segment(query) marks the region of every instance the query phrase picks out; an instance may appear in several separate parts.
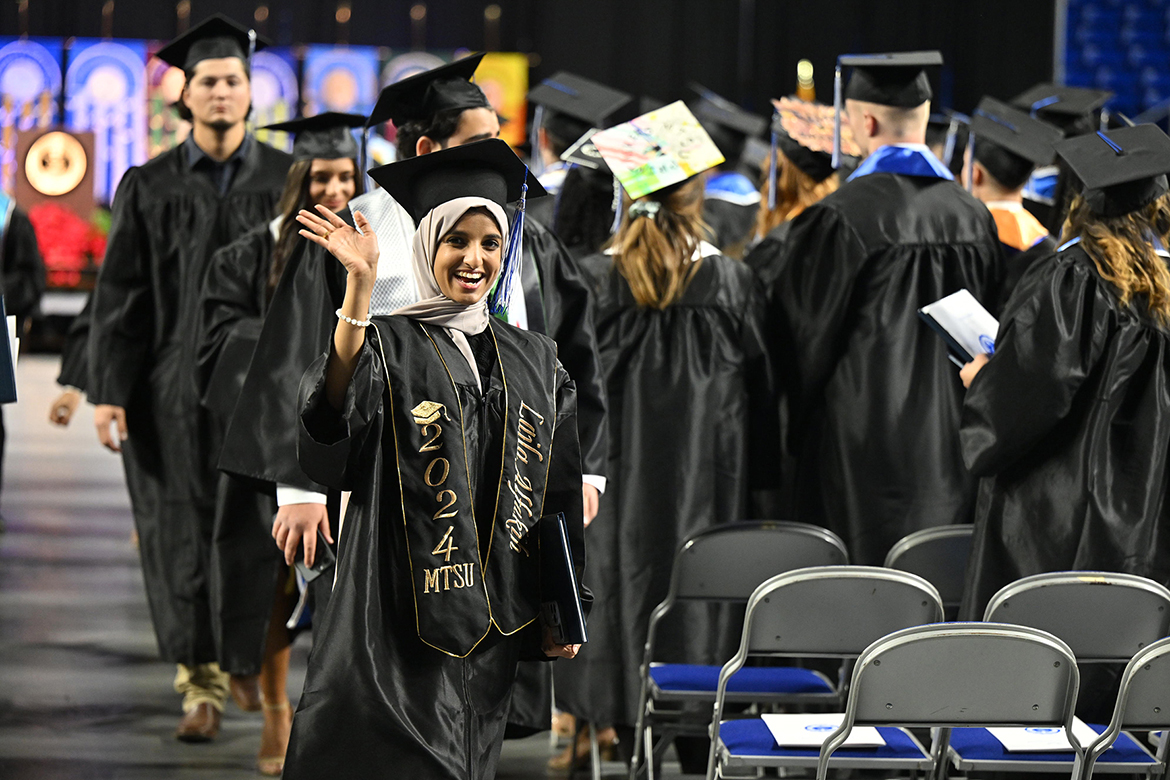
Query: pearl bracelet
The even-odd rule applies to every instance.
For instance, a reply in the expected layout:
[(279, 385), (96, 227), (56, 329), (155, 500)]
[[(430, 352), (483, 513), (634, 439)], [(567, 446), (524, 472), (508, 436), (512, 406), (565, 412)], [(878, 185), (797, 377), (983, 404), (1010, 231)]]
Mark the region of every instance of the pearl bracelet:
[(335, 313), (338, 319), (356, 327), (363, 328), (369, 327), (372, 321), (368, 319), (364, 320), (358, 320), (342, 314), (342, 310), (338, 308)]

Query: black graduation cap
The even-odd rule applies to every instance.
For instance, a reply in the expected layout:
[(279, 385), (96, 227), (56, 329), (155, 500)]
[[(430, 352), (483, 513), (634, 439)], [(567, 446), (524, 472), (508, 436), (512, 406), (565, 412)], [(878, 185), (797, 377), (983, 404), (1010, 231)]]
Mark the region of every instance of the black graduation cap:
[(535, 177), (528, 174), (528, 168), (502, 139), (487, 139), (411, 158), (371, 169), (368, 174), (396, 201), (410, 213), (416, 224), (431, 210), (441, 204), (460, 197), (482, 197), (502, 206), (521, 199), (523, 185), (527, 184), (526, 198), (542, 197), (547, 194)]
[(932, 92), (925, 68), (941, 66), (943, 62), (941, 53), (935, 50), (923, 51), (852, 55), (844, 55), (838, 58), (838, 73), (842, 67), (852, 67), (854, 71), (844, 94), (844, 98), (896, 107), (910, 108), (918, 106), (932, 98)]
[(1101, 90), (1042, 83), (1034, 86), (1012, 99), (1012, 104), (1054, 124), (1066, 131), (1073, 125), (1084, 120), (1101, 107), (1113, 96), (1112, 92)]
[(984, 166), (993, 177), (1006, 188), (1013, 190), (1023, 185), (1035, 167), (1051, 164), (1054, 156), (1054, 144), (1063, 139), (1063, 133), (1055, 127), (1032, 117), (1026, 112), (989, 97), (984, 97), (971, 117), (970, 126), (974, 138), (974, 159)]
[(221, 14), (215, 14), (173, 40), (157, 52), (156, 57), (189, 73), (201, 60), (234, 57), (242, 59), (247, 67), (250, 61), (251, 54), (270, 45), (269, 41)]
[(730, 101), (696, 83), (691, 83), (690, 88), (701, 96), (688, 105), (703, 128), (710, 136), (728, 163), (735, 164), (741, 159), (748, 138), (762, 137), (769, 125), (768, 119), (744, 110)]
[(528, 94), (528, 100), (558, 115), (575, 120), (582, 129), (563, 138), (570, 140), (577, 138), (591, 127), (603, 128), (609, 126), (614, 114), (631, 102), (631, 95), (583, 77), (561, 70), (531, 89)]
[(1091, 210), (1100, 216), (1115, 217), (1133, 212), (1151, 203), (1168, 191), (1167, 175), (1170, 171), (1170, 138), (1156, 125), (1145, 124), (1104, 132), (1098, 132), (1064, 140), (1055, 145), (1056, 153), (1065, 159), (1085, 186), (1083, 194)]
[(385, 87), (379, 95), (377, 102), (366, 123), (367, 128), (391, 120), (397, 127), (409, 121), (426, 120), (438, 111), (454, 109), (492, 108), (483, 92), (471, 79), (484, 56), (482, 52), (412, 76)]
[(314, 116), (267, 125), (261, 129), (293, 133), (295, 138), (292, 154), (295, 161), (323, 159), (359, 158), (359, 149), (351, 129), (363, 127), (366, 120), (364, 115), (333, 112), (325, 112)]

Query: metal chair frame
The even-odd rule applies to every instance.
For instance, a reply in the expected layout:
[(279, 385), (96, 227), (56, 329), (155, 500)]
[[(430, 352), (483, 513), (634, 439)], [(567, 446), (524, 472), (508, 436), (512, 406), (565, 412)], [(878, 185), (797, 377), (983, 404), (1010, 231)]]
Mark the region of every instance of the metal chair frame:
[[(974, 526), (969, 524), (958, 524), (923, 529), (907, 535), (893, 545), (888, 553), (883, 567), (911, 572), (925, 578), (937, 588), (948, 613), (958, 610), (963, 596), (965, 571), (971, 547)], [(918, 556), (923, 556), (924, 560), (914, 560)]]
[[(707, 721), (689, 723), (682, 711), (660, 711), (654, 706), (658, 702), (713, 702), (713, 695), (677, 694), (652, 690), (650, 671), (654, 657), (656, 632), (661, 621), (679, 601), (746, 602), (761, 582), (776, 574), (813, 565), (843, 565), (848, 563), (848, 553), (842, 540), (829, 530), (808, 524), (785, 521), (741, 521), (717, 526), (696, 533), (683, 542), (675, 556), (668, 595), (651, 613), (641, 669), (641, 687), (629, 780), (635, 780), (644, 763), (648, 780), (653, 780), (656, 767), (672, 737), (687, 734), (707, 735)], [(737, 696), (736, 701), (824, 702), (827, 697), (823, 694)], [(660, 747), (654, 748), (654, 730), (658, 726), (661, 731)], [(730, 568), (721, 564), (734, 557), (735, 566)]]
[[(1064, 642), (1049, 633), (1025, 626), (987, 623), (950, 623), (905, 629), (875, 642), (860, 656), (856, 664), (842, 725), (822, 744), (817, 764), (817, 780), (826, 780), (830, 761), (856, 725), (937, 728), (931, 746), (932, 780), (944, 776), (950, 728), (968, 726), (1063, 726), (1079, 759), (1085, 752), (1071, 731), (1079, 684), (1079, 673), (1072, 650)], [(1006, 663), (1015, 663), (1016, 678), (1005, 682)], [(885, 766), (880, 760), (858, 761), (854, 765)], [(917, 702), (906, 697), (916, 693), (925, 701)], [(879, 684), (870, 680), (889, 676)], [(961, 663), (955, 657), (966, 651)]]
[[(1091, 780), (1097, 759), (1115, 742), (1125, 728), (1151, 731), (1170, 728), (1170, 638), (1165, 638), (1142, 649), (1130, 660), (1121, 676), (1119, 692), (1112, 718), (1105, 731), (1095, 740), (1087, 746), (1080, 780)], [(1170, 771), (1168, 756), (1170, 742), (1163, 731), (1156, 753), (1157, 766), (1150, 769), (1148, 774), (1166, 776)]]
[[(1058, 636), (1074, 650), (1078, 664), (1127, 663), (1136, 653), (1170, 633), (1170, 589), (1146, 578), (1131, 574), (1089, 571), (1043, 573), (1023, 578), (1007, 585), (992, 597), (985, 611), (984, 621), (1030, 626)], [(951, 763), (960, 771), (1055, 772), (1067, 769), (1071, 762), (1055, 754), (1052, 761), (965, 759), (955, 750), (950, 749)], [(1147, 773), (1157, 768), (1152, 764), (1111, 762), (1098, 767), (1101, 773)]]
[[(839, 658), (845, 660), (857, 659), (873, 642), (899, 629), (942, 621), (944, 606), (935, 587), (919, 575), (880, 567), (860, 566), (827, 566), (800, 569), (775, 576), (759, 586), (749, 599), (739, 650), (721, 669), (710, 732), (711, 742), (707, 774), (708, 780), (715, 779), (728, 751), (721, 751), (719, 738), (729, 679), (744, 666), (748, 656)], [(815, 768), (816, 759), (791, 758), (782, 766)], [(914, 769), (917, 765), (907, 765), (899, 768)]]

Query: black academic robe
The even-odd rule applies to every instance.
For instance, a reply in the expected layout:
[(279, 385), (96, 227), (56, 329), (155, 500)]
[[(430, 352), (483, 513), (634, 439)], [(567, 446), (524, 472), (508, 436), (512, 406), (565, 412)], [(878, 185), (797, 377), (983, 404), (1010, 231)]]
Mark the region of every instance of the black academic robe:
[(745, 264), (755, 272), (763, 284), (766, 290), (770, 290), (779, 276), (785, 251), (792, 226), (792, 220), (787, 220), (774, 228), (750, 249), (744, 257)]
[(994, 355), (973, 381), (963, 404), (961, 438), (965, 462), (981, 480), (964, 610), (971, 619), (980, 619), (989, 600), (1001, 587), (1021, 577), (1051, 571), (1084, 569), (1133, 573), (1170, 585), (1170, 390), (1170, 331), (1147, 311), (1144, 297), (1121, 307), (1114, 285), (1102, 279), (1085, 250), (1075, 245), (1050, 258), (1020, 288), (1002, 318)]
[(292, 157), (253, 140), (225, 195), (221, 196), (208, 177), (190, 168), (182, 145), (126, 172), (115, 197), (106, 255), (93, 296), (87, 393), (91, 403), (116, 405), (126, 409), (129, 437), (123, 444), (123, 460), (139, 541), (147, 594), (162, 659), (189, 665), (217, 660), (210, 622), (208, 566), (218, 479), (216, 468), (220, 445), (215, 426), (201, 405), (196, 374), (199, 296), (212, 252), (271, 217)]
[(1004, 281), (998, 301), (998, 308), (1001, 312), (1006, 309), (1007, 304), (1012, 294), (1024, 278), (1039, 260), (1052, 256), (1056, 252), (1057, 243), (1052, 237), (1045, 237), (1028, 249), (1020, 250), (1006, 244), (1000, 243), (1000, 248), (1003, 253), (1005, 270)]
[(88, 380), (88, 362), (87, 358), (91, 311), (92, 295), (87, 298), (82, 310), (74, 319), (67, 331), (61, 354), (61, 362), (57, 383), (62, 386), (70, 386), (84, 391)]
[(0, 244), (0, 268), (2, 268), (4, 305), (6, 314), (22, 320), (35, 312), (46, 287), (45, 268), (40, 253), (34, 228), (26, 213), (18, 208), (13, 208), (9, 216), (8, 223), (3, 230), (3, 240)]
[(534, 579), (540, 553), (526, 534), (539, 516), (565, 511), (579, 575), (583, 558), (580, 455), (576, 440), (574, 388), (547, 338), (492, 320), (488, 331), (470, 338), (479, 363), (482, 347), (491, 354), (490, 370), (480, 361), (481, 393), (472, 370), (444, 329), (393, 316), (374, 318), (341, 413), (324, 400), (326, 353), (310, 367), (301, 386), (300, 463), (313, 480), (351, 493), (333, 597), (318, 630), (283, 772), (286, 780), (391, 776), (469, 780), (494, 777), (518, 659), (540, 657), (539, 586)]
[[(609, 481), (598, 515), (585, 532), (590, 550), (586, 576), (595, 599), (590, 618), (590, 641), (574, 664), (555, 669), (558, 702), (569, 711), (601, 724), (635, 724), (640, 690), (640, 671), (650, 612), (666, 597), (674, 557), (682, 542), (692, 534), (719, 524), (748, 519), (749, 488), (773, 488), (776, 484), (778, 432), (763, 326), (763, 289), (746, 265), (717, 254), (706, 257), (680, 300), (663, 310), (638, 307), (624, 278), (613, 267), (611, 256), (596, 254), (582, 262), (596, 286), (598, 336), (608, 391)], [(675, 609), (658, 630), (659, 661), (722, 664), (735, 652), (743, 611), (704, 605), (686, 605)]]
[[(287, 572), (281, 553), (271, 538), (271, 521), (277, 510), (273, 485), (261, 485), (220, 473), (210, 557), (210, 590), (213, 628), (220, 668), (240, 676), (260, 673), (276, 585)], [(269, 276), (275, 242), (267, 221), (214, 253), (201, 294), (198, 330), (201, 338), (197, 353), (201, 398), (221, 438), (238, 400), (267, 309)]]
[(846, 541), (853, 564), (881, 565), (890, 547), (907, 533), (927, 527), (971, 521), (976, 483), (962, 462), (957, 431), (964, 388), (941, 340), (918, 318), (917, 309), (964, 287), (989, 308), (994, 308), (1002, 278), (1000, 252), (993, 218), (986, 208), (951, 180), (884, 173), (861, 175), (794, 219), (780, 273), (770, 292), (772, 338), (781, 376), (786, 383), (790, 414), (789, 446), (797, 461), (792, 519), (831, 528)]
[(741, 204), (709, 197), (703, 203), (703, 220), (711, 230), (712, 243), (721, 250), (736, 257), (741, 256), (754, 231), (760, 204)]

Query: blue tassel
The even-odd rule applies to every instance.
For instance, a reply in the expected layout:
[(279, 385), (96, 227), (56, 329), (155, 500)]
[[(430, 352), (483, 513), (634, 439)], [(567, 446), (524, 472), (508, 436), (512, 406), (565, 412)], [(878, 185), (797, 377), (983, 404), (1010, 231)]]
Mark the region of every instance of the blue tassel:
[(614, 217), (610, 231), (611, 235), (615, 235), (620, 227), (623, 210), (623, 188), (616, 176), (613, 180), (614, 184), (614, 194), (612, 206), (614, 213)]
[(771, 134), (771, 145), (770, 160), (768, 180), (768, 196), (767, 207), (770, 212), (774, 210), (776, 205), (777, 169), (778, 135), (774, 130)]
[(489, 297), (488, 306), (491, 315), (505, 315), (511, 302), (511, 292), (514, 280), (520, 272), (522, 264), (522, 235), (526, 206), (528, 167), (525, 171), (525, 182), (521, 188), (521, 195), (516, 213), (510, 226), (508, 243), (502, 260), (500, 273), (494, 288)]
[(842, 68), (838, 57), (835, 71), (834, 82), (834, 132), (831, 163), (831, 167), (835, 170), (840, 167), (841, 147), (841, 122), (842, 100)]

